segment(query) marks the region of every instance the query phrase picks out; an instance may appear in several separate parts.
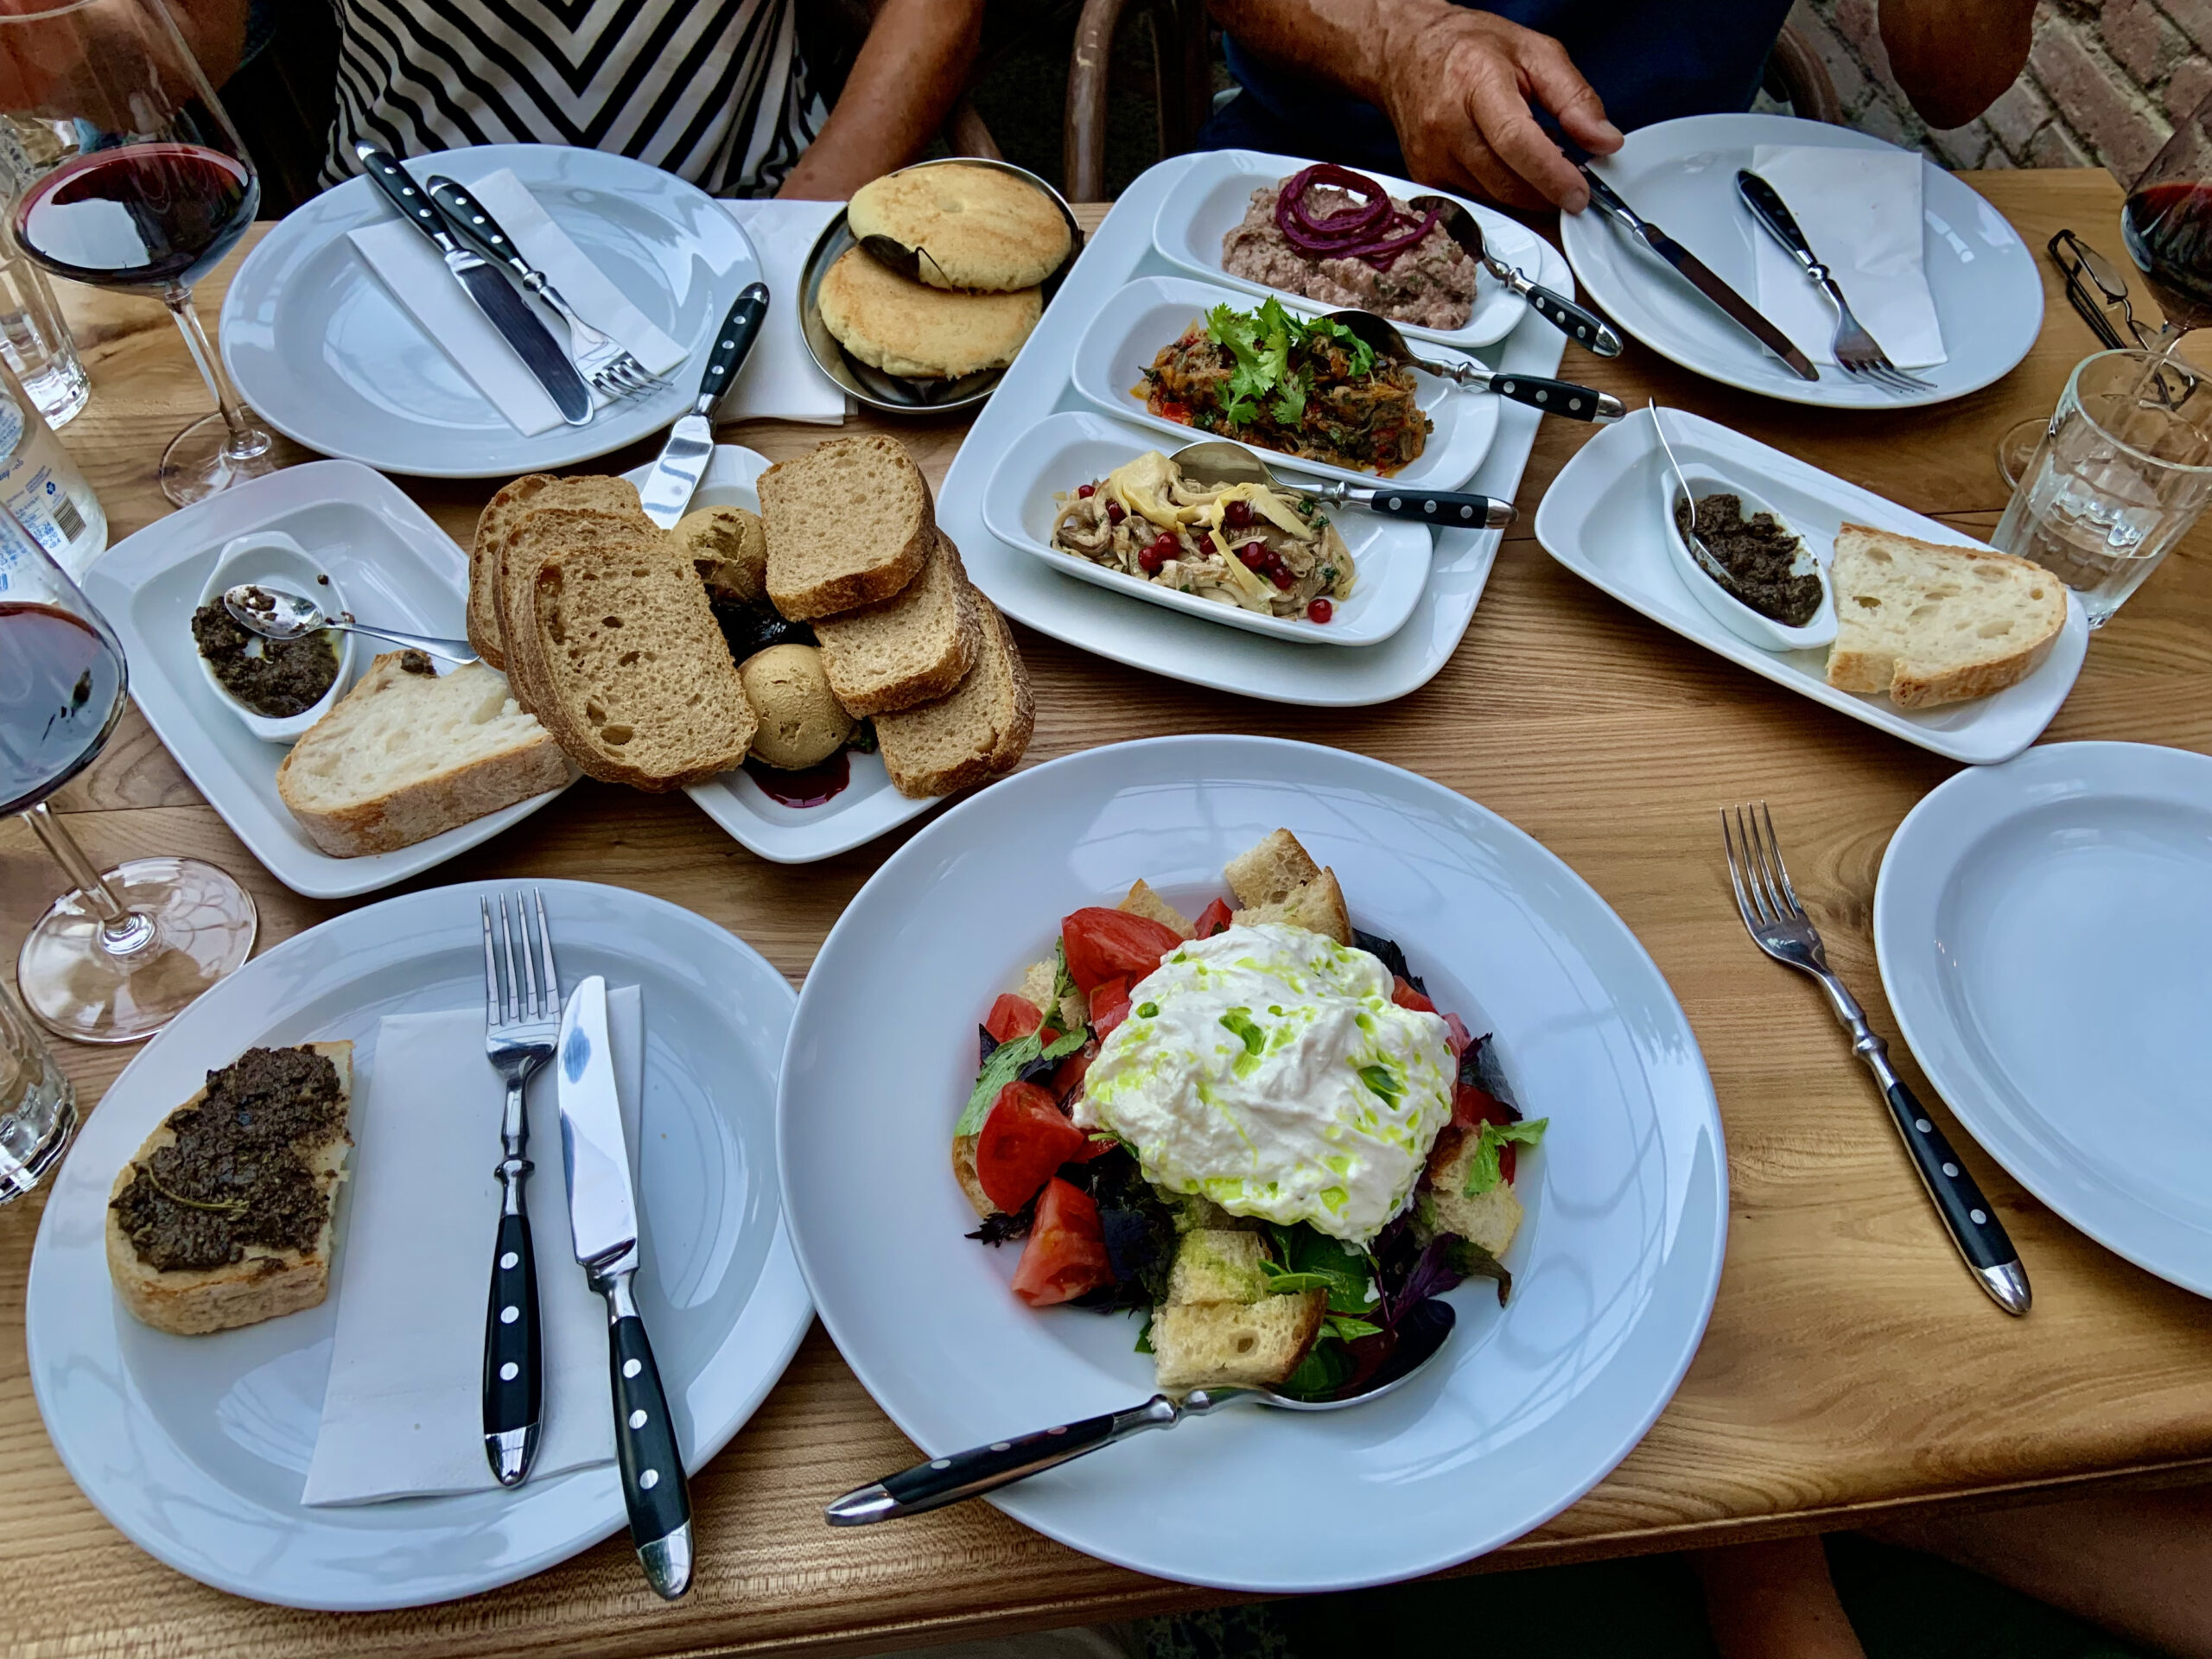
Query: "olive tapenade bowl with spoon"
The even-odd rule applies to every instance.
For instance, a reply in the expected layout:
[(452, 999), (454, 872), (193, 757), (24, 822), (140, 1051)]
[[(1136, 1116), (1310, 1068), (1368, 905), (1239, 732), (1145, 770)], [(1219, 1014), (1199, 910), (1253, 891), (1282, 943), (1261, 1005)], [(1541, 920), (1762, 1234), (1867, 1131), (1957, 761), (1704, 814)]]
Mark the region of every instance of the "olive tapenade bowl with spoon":
[[(325, 613), (343, 612), (344, 600), (330, 574), (291, 536), (277, 531), (265, 531), (237, 537), (221, 547), (194, 607), (224, 612), (223, 595), (232, 587), (251, 583), (309, 601)], [(212, 691), (254, 736), (270, 743), (289, 745), (326, 715), (353, 682), (357, 649), (351, 635), (333, 632), (322, 633), (335, 668), (328, 684), (308, 706), (283, 715), (264, 713), (225, 683), (194, 638), (194, 653), (200, 673)], [(269, 647), (257, 642), (240, 646), (240, 655), (264, 656)]]

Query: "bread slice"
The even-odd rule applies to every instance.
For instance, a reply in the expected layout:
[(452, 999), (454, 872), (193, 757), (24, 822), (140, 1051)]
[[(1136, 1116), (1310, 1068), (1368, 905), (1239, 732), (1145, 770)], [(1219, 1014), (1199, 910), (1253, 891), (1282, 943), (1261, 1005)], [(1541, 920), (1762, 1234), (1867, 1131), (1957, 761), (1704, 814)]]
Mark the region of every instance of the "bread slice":
[(1242, 925), (1273, 923), (1303, 928), (1326, 936), (1343, 946), (1352, 945), (1352, 928), (1342, 891), (1332, 869), (1323, 868), (1309, 881), (1281, 899), (1233, 912), (1232, 925)]
[(573, 780), (575, 770), (547, 728), (515, 702), (504, 676), (480, 663), (465, 664), (441, 677), (421, 652), (396, 652), (378, 656), (365, 676), (298, 741), (277, 766), (278, 795), (311, 841), (326, 854), (340, 858), (384, 853), (416, 842)]
[(767, 542), (767, 588), (770, 600), (784, 617), (796, 620), (830, 616), (893, 597), (919, 575), (936, 542), (934, 512), (928, 485), (902, 444), (888, 435), (872, 435), (830, 440), (804, 456), (770, 467), (757, 481)]
[[(538, 495), (533, 510), (514, 520), (499, 550), (499, 574), (493, 598), (499, 614), (502, 650), (512, 658), (517, 652), (512, 639), (529, 610), (537, 569), (548, 556), (568, 549), (610, 543), (629, 544), (645, 537), (666, 543), (664, 534), (638, 509), (604, 505), (547, 506), (554, 486)], [(518, 701), (524, 707), (543, 715), (543, 689), (533, 683), (526, 669), (511, 662), (508, 671)]]
[(1033, 731), (1034, 707), (1027, 673), (1007, 625), (994, 607), (979, 597), (986, 624), (975, 666), (951, 695), (908, 709), (876, 716), (875, 728), (882, 757), (894, 785), (910, 798), (948, 794), (1012, 768), (1025, 752)]
[[(335, 1231), (336, 1199), (353, 1141), (343, 1128), (314, 1146), (294, 1145), (328, 1204), (321, 1228), (309, 1248), (276, 1249), (248, 1244), (240, 1261), (213, 1268), (157, 1269), (141, 1258), (114, 1205), (137, 1179), (140, 1166), (178, 1139), (174, 1125), (181, 1113), (200, 1107), (208, 1092), (203, 1088), (151, 1134), (112, 1183), (105, 1226), (106, 1253), (112, 1283), (125, 1309), (146, 1325), (180, 1335), (200, 1334), (255, 1323), (319, 1305), (326, 1296)], [(352, 1096), (352, 1043), (339, 1040), (306, 1046), (331, 1061), (348, 1105)]]
[(969, 585), (955, 544), (939, 531), (920, 575), (889, 600), (814, 622), (814, 629), (832, 693), (850, 715), (863, 717), (907, 709), (951, 693), (973, 666), (984, 630), (982, 599)]
[(1287, 829), (1279, 828), (1225, 867), (1224, 876), (1239, 906), (1248, 909), (1284, 902), (1321, 874), (1321, 869)]
[(1148, 886), (1143, 880), (1139, 878), (1116, 908), (1122, 912), (1140, 916), (1164, 925), (1184, 938), (1192, 938), (1195, 930), (1194, 924)]
[(466, 608), (466, 634), (473, 649), (494, 670), (505, 667), (497, 598), (500, 545), (545, 486), (556, 481), (550, 474), (533, 474), (517, 478), (500, 488), (486, 505), (479, 519), (470, 556), (470, 581)]
[(1200, 1227), (1182, 1234), (1172, 1267), (1167, 1301), (1171, 1304), (1218, 1302), (1255, 1303), (1268, 1294), (1262, 1262), (1271, 1258), (1265, 1238), (1256, 1231)]
[(2024, 679), (2046, 656), (2067, 618), (2066, 589), (2062, 581), (2030, 561), (1985, 549), (1941, 545), (1859, 525), (1845, 524), (1838, 531), (1830, 571), (1839, 629), (1827, 664), (1827, 681), (1839, 690), (1886, 694), (1902, 709), (1929, 708), (1989, 696)]
[(1459, 1235), (1496, 1256), (1502, 1256), (1518, 1231), (1524, 1211), (1510, 1182), (1503, 1180), (1471, 1198), (1463, 1191), (1478, 1141), (1478, 1135), (1448, 1124), (1440, 1133), (1427, 1161), (1436, 1230)]
[(1251, 1303), (1217, 1301), (1163, 1305), (1156, 1310), (1148, 1336), (1154, 1351), (1158, 1386), (1169, 1393), (1215, 1386), (1279, 1385), (1294, 1373), (1320, 1333), (1325, 1311), (1325, 1293), (1315, 1290), (1293, 1294), (1267, 1295)]

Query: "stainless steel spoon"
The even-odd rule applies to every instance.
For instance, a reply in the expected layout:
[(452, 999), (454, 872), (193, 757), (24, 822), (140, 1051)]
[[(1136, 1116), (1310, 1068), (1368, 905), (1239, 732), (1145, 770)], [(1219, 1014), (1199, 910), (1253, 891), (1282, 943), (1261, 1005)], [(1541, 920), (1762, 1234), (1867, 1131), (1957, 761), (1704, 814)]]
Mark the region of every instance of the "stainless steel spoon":
[(1456, 1320), (1453, 1309), (1441, 1300), (1429, 1299), (1414, 1307), (1398, 1326), (1398, 1339), (1382, 1366), (1352, 1393), (1314, 1400), (1294, 1398), (1262, 1386), (1192, 1390), (1179, 1400), (1163, 1393), (1135, 1408), (1003, 1440), (925, 1463), (857, 1489), (826, 1506), (825, 1517), (831, 1526), (856, 1526), (925, 1512), (983, 1494), (1150, 1429), (1166, 1428), (1226, 1404), (1248, 1402), (1290, 1411), (1325, 1413), (1363, 1404), (1395, 1391), (1421, 1370), (1443, 1349)]
[(1484, 391), (1548, 413), (1601, 424), (1621, 419), (1625, 407), (1614, 395), (1577, 384), (1484, 367), (1478, 364), (1452, 363), (1418, 357), (1395, 327), (1380, 315), (1357, 308), (1328, 312), (1323, 320), (1342, 326), (1369, 347), (1379, 359), (1448, 379), (1463, 389)]
[(289, 640), (326, 630), (358, 632), (392, 641), (458, 664), (478, 661), (478, 654), (466, 640), (421, 635), (396, 629), (359, 624), (348, 613), (328, 616), (313, 601), (282, 589), (250, 583), (227, 588), (221, 595), (225, 609), (239, 625), (261, 637), (276, 640)]
[(1514, 522), (1517, 512), (1510, 503), (1477, 493), (1406, 488), (1384, 484), (1369, 488), (1341, 482), (1287, 483), (1278, 478), (1263, 459), (1241, 443), (1216, 438), (1184, 446), (1169, 458), (1186, 476), (1215, 485), (1257, 484), (1287, 494), (1307, 496), (1332, 505), (1357, 506), (1380, 514), (1467, 529), (1502, 528)]
[(1654, 429), (1668, 463), (1675, 474), (1681, 499), (1690, 505), (1691, 529), (1682, 530), (1677, 518), (1676, 528), (1701, 569), (1727, 592), (1748, 602), (1729, 569), (1718, 560), (1695, 531), (1696, 500), (1666, 437), (1655, 399), (1647, 399)]
[(1497, 281), (1524, 299), (1535, 314), (1595, 354), (1609, 357), (1620, 356), (1624, 346), (1618, 335), (1600, 317), (1556, 293), (1531, 282), (1521, 270), (1487, 251), (1479, 220), (1458, 203), (1434, 194), (1413, 197), (1408, 205), (1419, 213), (1436, 212), (1446, 233)]

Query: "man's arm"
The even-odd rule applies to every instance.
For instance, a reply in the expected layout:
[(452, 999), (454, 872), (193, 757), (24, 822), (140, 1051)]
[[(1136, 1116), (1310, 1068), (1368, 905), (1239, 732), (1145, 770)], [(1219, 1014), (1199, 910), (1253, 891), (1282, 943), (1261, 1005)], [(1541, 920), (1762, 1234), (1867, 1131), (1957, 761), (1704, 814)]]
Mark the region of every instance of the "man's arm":
[(778, 194), (786, 199), (843, 199), (863, 184), (912, 160), (940, 126), (963, 91), (977, 49), (983, 0), (876, 0), (870, 31), (823, 132), (804, 152)]
[(1937, 130), (1962, 126), (1988, 108), (2012, 84), (2025, 63), (2032, 36), (2034, 0), (1879, 0), (1879, 29), (1893, 74), (1923, 118)]

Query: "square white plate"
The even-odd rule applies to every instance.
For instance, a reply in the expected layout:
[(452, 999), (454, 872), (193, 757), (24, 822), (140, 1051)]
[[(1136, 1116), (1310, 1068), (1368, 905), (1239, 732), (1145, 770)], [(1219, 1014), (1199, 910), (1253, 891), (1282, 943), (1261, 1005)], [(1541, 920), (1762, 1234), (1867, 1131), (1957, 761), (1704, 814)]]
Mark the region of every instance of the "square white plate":
[[(1656, 470), (1663, 466), (1649, 412), (1640, 412), (1598, 435), (1561, 471), (1539, 508), (1534, 525), (1538, 540), (1558, 563), (1653, 620), (1775, 683), (1914, 744), (1965, 763), (1986, 764), (2008, 760), (2034, 742), (2063, 703), (2084, 661), (2088, 627), (2079, 601), (2069, 594), (2067, 619), (2048, 656), (2024, 681), (1989, 697), (1923, 710), (1901, 709), (1886, 697), (1839, 691), (1825, 681), (1826, 650), (1767, 652), (1730, 632), (1688, 592), (1665, 546)], [(1936, 543), (1983, 548), (1970, 537), (1702, 417), (1669, 409), (1669, 438), (1684, 466), (1694, 461), (1742, 480), (1788, 518), (1826, 569), (1840, 524), (1850, 521)]]
[(1332, 509), (1330, 516), (1356, 563), (1353, 593), (1337, 602), (1330, 622), (1267, 616), (1164, 586), (1052, 548), (1051, 531), (1060, 509), (1055, 496), (1103, 478), (1113, 469), (1159, 446), (1125, 426), (1096, 415), (1072, 411), (1052, 415), (1032, 430), (1027, 442), (1006, 454), (985, 489), (982, 509), (985, 524), (1001, 541), (1034, 555), (1058, 570), (1109, 589), (1226, 626), (1303, 644), (1358, 647), (1383, 641), (1406, 624), (1427, 585), (1433, 537), (1428, 526), (1351, 508)]

